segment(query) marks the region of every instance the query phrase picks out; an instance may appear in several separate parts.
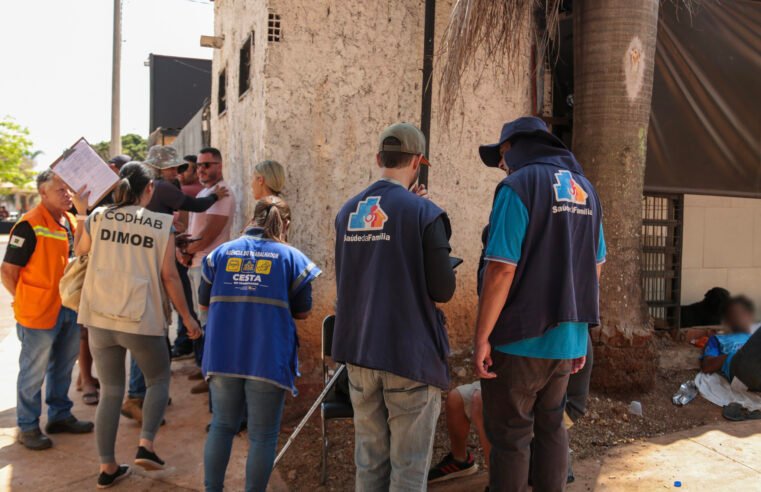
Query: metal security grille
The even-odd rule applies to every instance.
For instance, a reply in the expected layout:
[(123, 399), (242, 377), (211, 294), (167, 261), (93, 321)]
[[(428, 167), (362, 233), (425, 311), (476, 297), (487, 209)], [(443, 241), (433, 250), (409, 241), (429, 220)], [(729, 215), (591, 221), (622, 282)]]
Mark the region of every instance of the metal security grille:
[(268, 17), (268, 42), (281, 42), (281, 18), (279, 14), (270, 13)]
[(680, 301), (683, 221), (683, 195), (647, 194), (643, 197), (642, 254), (642, 281), (643, 295), (647, 303), (650, 314), (654, 319), (656, 328), (665, 329), (680, 327)]

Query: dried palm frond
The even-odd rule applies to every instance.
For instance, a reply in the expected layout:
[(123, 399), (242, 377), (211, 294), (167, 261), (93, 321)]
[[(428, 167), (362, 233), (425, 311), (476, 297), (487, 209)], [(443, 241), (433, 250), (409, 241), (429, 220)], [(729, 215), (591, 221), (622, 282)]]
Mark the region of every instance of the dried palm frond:
[(465, 72), (474, 65), (477, 53), (491, 60), (499, 59), (499, 65), (507, 68), (502, 75), (512, 75), (514, 69), (520, 66), (517, 62), (522, 51), (521, 44), (525, 41), (526, 29), (529, 20), (537, 8), (541, 8), (545, 11), (546, 26), (538, 44), (540, 53), (544, 53), (547, 43), (556, 36), (559, 19), (559, 7), (562, 0), (455, 0), (449, 23), (443, 37), (442, 50), (444, 61), (440, 83), (441, 117), (446, 123), (460, 94), (462, 80)]

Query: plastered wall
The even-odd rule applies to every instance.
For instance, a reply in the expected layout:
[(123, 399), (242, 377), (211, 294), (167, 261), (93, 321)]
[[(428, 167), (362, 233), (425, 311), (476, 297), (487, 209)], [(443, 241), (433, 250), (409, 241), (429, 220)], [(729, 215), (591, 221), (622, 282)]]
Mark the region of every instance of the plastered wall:
[(742, 294), (751, 298), (757, 306), (761, 306), (761, 200), (755, 199), (686, 195), (684, 201), (682, 293), (682, 305), (700, 301), (711, 287), (724, 287), (734, 295)]
[[(249, 190), (252, 166), (261, 159), (276, 159), (287, 167), (286, 200), (290, 203), (294, 217), (289, 241), (309, 255), (325, 272), (315, 285), (315, 307), (312, 319), (299, 324), (303, 362), (307, 373), (314, 368), (319, 348), (320, 320), (334, 309), (335, 291), (333, 271), (334, 217), (343, 202), (379, 177), (374, 158), (377, 148), (377, 136), (384, 127), (396, 121), (420, 122), (424, 0), (403, 0), (368, 2), (356, 0), (311, 0), (307, 2), (284, 0), (218, 0), (215, 4), (215, 36), (225, 36), (224, 47), (213, 52), (213, 95), (217, 95), (218, 72), (227, 67), (228, 110), (219, 117), (215, 97), (212, 103), (212, 143), (225, 154), (225, 172), (239, 203), (235, 224), (236, 232), (248, 221), (254, 203)], [(453, 230), (453, 254), (466, 260), (458, 270), (458, 288), (454, 299), (445, 308), (450, 324), (450, 339), (454, 349), (466, 347), (472, 335), (476, 309), (475, 283), (481, 231), (488, 219), (493, 190), (504, 174), (481, 165), (476, 146), (496, 140), (503, 122), (530, 112), (529, 43), (513, 78), (501, 85), (494, 81), (493, 73), (506, 70), (498, 60), (478, 60), (479, 70), (466, 75), (464, 95), (448, 128), (439, 123), (437, 105), (438, 86), (435, 80), (431, 144), (430, 197), (449, 212)], [(251, 30), (255, 31), (254, 72), (250, 93), (238, 99), (238, 51)], [(437, 48), (448, 21), (451, 2), (438, 1), (436, 22)], [(267, 19), (270, 12), (281, 15), (282, 41), (267, 42)], [(483, 81), (476, 91), (472, 83), (478, 76)]]

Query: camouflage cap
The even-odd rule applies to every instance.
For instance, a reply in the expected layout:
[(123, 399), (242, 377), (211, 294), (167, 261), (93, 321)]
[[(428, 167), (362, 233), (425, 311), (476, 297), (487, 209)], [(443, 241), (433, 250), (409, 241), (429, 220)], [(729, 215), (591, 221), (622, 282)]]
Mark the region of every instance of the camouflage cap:
[(149, 165), (160, 170), (178, 167), (184, 163), (183, 160), (178, 157), (177, 150), (173, 147), (160, 145), (156, 145), (149, 148), (148, 155), (144, 162)]

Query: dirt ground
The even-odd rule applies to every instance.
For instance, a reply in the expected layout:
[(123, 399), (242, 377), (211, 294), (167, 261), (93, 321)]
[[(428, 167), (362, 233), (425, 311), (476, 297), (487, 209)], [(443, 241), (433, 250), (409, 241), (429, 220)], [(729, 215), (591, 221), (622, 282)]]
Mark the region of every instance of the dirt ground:
[[(668, 370), (660, 369), (654, 390), (647, 394), (610, 396), (592, 392), (586, 416), (579, 420), (570, 432), (574, 460), (601, 456), (611, 447), (707, 424), (721, 419), (721, 409), (699, 397), (685, 407), (675, 407), (670, 399), (681, 383), (694, 377), (695, 370)], [(326, 486), (319, 486), (321, 445), (320, 444), (319, 410), (305, 427), (279, 466), (283, 479), (293, 491), (353, 491), (354, 477), (353, 454), (353, 429), (351, 421), (334, 421), (329, 424), (328, 433), (330, 440), (328, 478)], [(452, 387), (473, 381), (470, 354), (460, 353), (451, 357)], [(448, 442), (444, 404), (438, 424), (433, 459), (434, 463), (448, 453)], [(286, 413), (281, 440), (281, 446), (300, 419), (295, 410)], [(469, 444), (479, 464), (479, 468), (483, 468), (483, 460), (476, 433), (471, 432)], [(627, 409), (632, 400), (640, 401), (643, 409), (643, 417), (631, 415)], [(302, 395), (309, 403), (313, 402), (320, 388), (307, 388), (308, 395)]]

